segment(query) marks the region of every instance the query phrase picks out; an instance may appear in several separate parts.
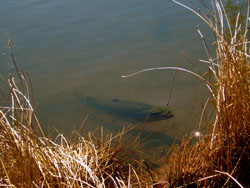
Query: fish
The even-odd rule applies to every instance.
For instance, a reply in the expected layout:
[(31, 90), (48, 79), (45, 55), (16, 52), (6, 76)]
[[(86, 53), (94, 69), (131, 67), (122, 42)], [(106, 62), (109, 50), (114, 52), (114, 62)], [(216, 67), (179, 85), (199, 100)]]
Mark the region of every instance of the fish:
[(98, 99), (88, 96), (78, 95), (77, 97), (81, 103), (97, 110), (105, 113), (124, 121), (137, 123), (142, 122), (156, 121), (163, 120), (173, 117), (173, 115), (170, 110), (164, 107), (156, 106), (147, 104), (140, 102), (129, 101), (116, 99), (109, 100), (105, 99)]

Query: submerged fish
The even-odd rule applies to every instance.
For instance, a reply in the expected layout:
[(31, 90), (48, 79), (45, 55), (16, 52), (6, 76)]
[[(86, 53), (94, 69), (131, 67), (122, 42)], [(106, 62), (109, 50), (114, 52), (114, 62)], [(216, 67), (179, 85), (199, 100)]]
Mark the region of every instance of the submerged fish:
[(78, 95), (78, 99), (84, 104), (106, 113), (119, 119), (131, 122), (135, 122), (154, 121), (166, 119), (173, 117), (173, 114), (166, 108), (147, 104), (138, 102), (125, 101), (117, 99), (109, 100), (94, 99), (94, 98), (88, 96), (84, 96)]

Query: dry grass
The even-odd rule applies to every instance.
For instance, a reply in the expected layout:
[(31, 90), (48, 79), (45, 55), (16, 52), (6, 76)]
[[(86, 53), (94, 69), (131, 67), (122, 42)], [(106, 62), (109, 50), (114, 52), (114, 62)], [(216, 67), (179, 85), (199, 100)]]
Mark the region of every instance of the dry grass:
[[(122, 132), (114, 136), (110, 135), (105, 136), (102, 134), (98, 135), (90, 133), (86, 137), (80, 136), (76, 131), (72, 140), (69, 140), (60, 134), (53, 140), (46, 137), (32, 107), (31, 102), (30, 83), (27, 76), (17, 70), (17, 82), (12, 75), (5, 83), (9, 86), (9, 91), (7, 99), (2, 102), (0, 112), (0, 187), (44, 187), (48, 188), (63, 187), (70, 187), (74, 188), (83, 187), (96, 187), (100, 188), (107, 187), (145, 187), (150, 181), (148, 174), (139, 176), (137, 172), (139, 172), (141, 166), (139, 162), (136, 163), (135, 158), (130, 157), (138, 153), (137, 148), (135, 143), (128, 143), (123, 137), (127, 130), (124, 129)], [(12, 53), (10, 40), (9, 43), (10, 53), (16, 66), (15, 60)]]
[[(176, 187), (196, 186), (215, 187), (226, 187), (249, 186), (250, 162), (250, 147), (249, 143), (250, 139), (250, 65), (248, 34), (249, 2), (248, 3), (248, 10), (244, 24), (239, 22), (240, 10), (238, 14), (235, 23), (230, 23), (221, 1), (213, 0), (212, 3), (213, 10), (208, 10), (204, 13), (197, 9), (192, 11), (204, 20), (215, 34), (216, 40), (216, 58), (212, 58), (207, 47), (207, 45), (199, 29), (198, 31), (203, 41), (208, 57), (209, 72), (205, 75), (199, 76), (205, 80), (207, 86), (211, 94), (210, 102), (215, 110), (215, 117), (211, 124), (200, 125), (200, 129), (197, 135), (192, 135), (188, 138), (184, 137), (181, 144), (173, 146), (172, 153), (165, 162), (165, 186)], [(201, 1), (206, 9), (206, 2), (201, 0)], [(176, 1), (175, 2), (185, 7), (191, 9)], [(193, 139), (197, 140), (194, 145)]]
[[(209, 72), (202, 75), (189, 71), (206, 82), (211, 95), (208, 103), (214, 107), (215, 117), (211, 123), (200, 124), (198, 132), (188, 137), (183, 137), (181, 144), (177, 144), (172, 147), (172, 152), (164, 159), (162, 181), (154, 184), (148, 176), (155, 173), (145, 174), (145, 170), (140, 169), (142, 173), (138, 174), (139, 170), (134, 168), (129, 164), (136, 164), (129, 156), (136, 151), (132, 144), (132, 148), (123, 139), (124, 131), (115, 136), (102, 136), (97, 137), (90, 133), (86, 138), (75, 133), (74, 141), (70, 141), (61, 134), (54, 140), (47, 138), (42, 129), (31, 105), (30, 83), (25, 75), (18, 71), (19, 85), (13, 76), (10, 76), (7, 82), (10, 91), (7, 100), (2, 103), (0, 111), (0, 186), (9, 187), (115, 187), (148, 187), (150, 183), (154, 187), (234, 187), (249, 186), (250, 162), (250, 135), (250, 80), (249, 45), (247, 36), (248, 18), (243, 26), (239, 21), (240, 13), (238, 15), (235, 22), (232, 26), (221, 2), (216, 0), (211, 1), (213, 10), (206, 9), (205, 1), (201, 0), (207, 12), (202, 12), (198, 9), (192, 11), (207, 23), (216, 36), (216, 58), (212, 58), (207, 47), (208, 46), (199, 30), (202, 39), (208, 56), (208, 62)], [(138, 168), (144, 166), (141, 162), (137, 162)], [(15, 61), (10, 47), (10, 52), (15, 65)], [(249, 8), (248, 6), (247, 19), (249, 16)], [(207, 113), (204, 108), (203, 115)]]
[[(74, 135), (74, 141), (70, 141), (60, 133), (55, 140), (46, 138), (36, 117), (33, 109), (29, 101), (28, 93), (23, 93), (17, 88), (14, 77), (10, 76), (8, 81), (10, 88), (10, 102), (5, 103), (5, 107), (0, 110), (0, 175), (0, 186), (13, 187), (106, 187), (130, 187), (133, 185), (140, 187), (144, 184), (139, 181), (136, 171), (131, 165), (136, 163), (130, 157), (136, 153), (136, 144), (132, 143), (128, 144), (123, 138), (126, 130), (115, 136), (109, 135), (105, 137), (104, 135), (98, 136), (90, 133), (85, 138), (76, 133)], [(23, 83), (27, 83), (24, 76), (20, 74)], [(27, 85), (24, 85), (24, 91), (28, 91)], [(38, 127), (37, 131), (34, 130)]]

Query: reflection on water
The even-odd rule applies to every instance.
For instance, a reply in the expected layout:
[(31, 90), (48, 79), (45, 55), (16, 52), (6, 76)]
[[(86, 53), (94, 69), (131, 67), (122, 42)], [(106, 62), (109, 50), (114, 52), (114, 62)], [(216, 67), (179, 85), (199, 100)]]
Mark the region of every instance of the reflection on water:
[[(201, 71), (207, 70), (206, 66), (199, 62), (198, 59), (206, 59), (202, 44), (195, 26), (199, 24), (208, 41), (212, 41), (207, 28), (195, 15), (170, 1), (160, 0), (156, 1), (148, 0), (121, 1), (113, 0), (100, 1), (94, 0), (74, 0), (70, 1), (62, 0), (29, 0), (23, 1), (14, 0), (1, 2), (0, 11), (0, 73), (6, 75), (14, 70), (7, 50), (7, 41), (10, 36), (15, 44), (14, 49), (19, 67), (29, 73), (33, 83), (35, 98), (39, 103), (37, 111), (42, 121), (46, 126), (50, 123), (67, 134), (75, 127), (79, 125), (84, 116), (90, 111), (78, 102), (74, 94), (76, 92), (86, 96), (109, 99), (116, 98), (124, 100), (138, 101), (153, 105), (166, 106), (167, 101), (173, 77), (173, 71), (157, 71), (145, 73), (129, 78), (121, 78), (121, 75), (129, 74), (145, 68), (164, 66), (176, 66), (180, 52), (186, 52)], [(193, 111), (194, 92), (198, 79), (186, 73), (178, 72), (169, 109), (173, 112), (175, 118), (145, 124), (143, 131), (157, 135), (162, 138), (164, 137), (174, 139), (197, 128), (200, 114), (201, 103), (207, 96), (205, 87), (201, 86), (196, 100), (197, 106)], [(120, 128), (129, 122), (115, 121), (106, 114), (97, 114), (89, 117), (85, 129), (93, 129), (103, 126), (112, 131), (116, 127)], [(182, 66), (189, 69), (194, 68), (184, 59)], [(161, 142), (169, 144), (165, 138)]]

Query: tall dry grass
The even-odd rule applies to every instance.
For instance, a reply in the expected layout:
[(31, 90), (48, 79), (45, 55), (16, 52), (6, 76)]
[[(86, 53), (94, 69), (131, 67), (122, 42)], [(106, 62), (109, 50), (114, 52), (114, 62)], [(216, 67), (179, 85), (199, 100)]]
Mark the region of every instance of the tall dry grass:
[[(189, 9), (199, 16), (214, 32), (216, 39), (216, 55), (215, 59), (209, 52), (208, 45), (199, 29), (198, 31), (203, 41), (208, 57), (208, 73), (201, 75), (197, 73), (190, 72), (205, 81), (211, 94), (208, 104), (212, 104), (215, 112), (215, 117), (212, 122), (205, 124), (200, 124), (198, 132), (188, 137), (183, 137), (181, 144), (174, 145), (171, 152), (164, 161), (162, 177), (163, 181), (153, 184), (149, 178), (138, 175), (138, 171), (128, 164), (133, 162), (127, 158), (130, 152), (135, 152), (134, 148), (124, 144), (122, 133), (115, 136), (95, 137), (89, 133), (89, 137), (76, 136), (73, 142), (69, 140), (62, 135), (58, 135), (56, 140), (49, 139), (45, 135), (34, 112), (31, 102), (30, 83), (26, 76), (17, 69), (19, 85), (14, 77), (10, 76), (6, 83), (9, 88), (8, 100), (2, 101), (0, 112), (0, 186), (11, 187), (146, 187), (152, 183), (152, 187), (245, 187), (250, 185), (249, 178), (250, 170), (250, 142), (250, 81), (249, 44), (248, 39), (249, 1), (245, 22), (240, 22), (240, 10), (235, 20), (235, 23), (231, 24), (221, 1), (211, 0), (212, 10), (208, 9), (205, 1), (200, 0), (207, 12), (203, 12), (199, 9), (192, 9), (174, 0), (173, 1)], [(15, 60), (10, 47), (10, 52), (15, 65)], [(206, 114), (205, 108), (202, 114)]]
[[(212, 0), (211, 11), (207, 5), (207, 1), (200, 0), (205, 11), (202, 12), (200, 8), (192, 9), (177, 1), (173, 0), (175, 2), (197, 14), (211, 29), (215, 35), (216, 51), (215, 59), (209, 52), (208, 46), (200, 30), (198, 30), (203, 42), (208, 58), (208, 65), (209, 71), (205, 74), (199, 77), (205, 81), (211, 95), (209, 102), (215, 110), (215, 117), (213, 121), (205, 125), (201, 124), (198, 132), (190, 137), (183, 137), (182, 143), (173, 147), (171, 155), (167, 159), (164, 166), (165, 174), (162, 178), (166, 181), (162, 185), (173, 187), (185, 187), (190, 186), (199, 187), (246, 187), (250, 185), (250, 181), (249, 177), (250, 171), (250, 77), (250, 63), (248, 30), (249, 24), (249, 10), (250, 2), (248, 1), (247, 13), (245, 13), (245, 22), (240, 22), (241, 11), (239, 10), (234, 23), (230, 23), (230, 18), (228, 17), (224, 7), (222, 1)], [(193, 139), (197, 140), (194, 145)]]
[(5, 82), (9, 89), (7, 100), (1, 100), (0, 115), (0, 187), (43, 187), (47, 188), (64, 187), (78, 188), (83, 187), (96, 187), (100, 188), (107, 187), (144, 187), (151, 182), (147, 175), (142, 175), (139, 179), (137, 171), (141, 166), (139, 162), (135, 163), (135, 158), (131, 158), (137, 151), (135, 143), (129, 143), (124, 139), (125, 129), (115, 136), (110, 135), (104, 136), (103, 134), (97, 135), (90, 133), (85, 137), (75, 132), (72, 141), (60, 134), (55, 139), (51, 139), (46, 136), (35, 114), (35, 111), (31, 103), (32, 100), (31, 83), (26, 75), (18, 71), (11, 47), (11, 42), (9, 42), (10, 53), (17, 71), (17, 77), (11, 76)]

